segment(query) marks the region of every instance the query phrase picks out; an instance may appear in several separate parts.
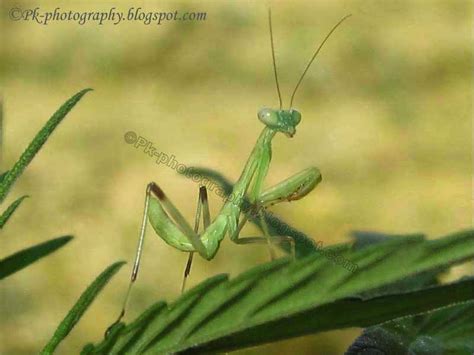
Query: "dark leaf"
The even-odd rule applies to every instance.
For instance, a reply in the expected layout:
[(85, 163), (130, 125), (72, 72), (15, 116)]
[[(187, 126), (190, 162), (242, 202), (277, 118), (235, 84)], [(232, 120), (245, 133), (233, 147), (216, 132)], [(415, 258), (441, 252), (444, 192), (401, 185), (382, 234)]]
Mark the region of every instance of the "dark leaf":
[(50, 254), (70, 241), (74, 237), (70, 236), (62, 236), (20, 251), (1, 260), (0, 261), (0, 280), (24, 268), (38, 260)]
[(457, 354), (474, 354), (474, 302), (468, 302), (447, 308), (440, 309), (425, 315), (419, 315), (389, 322), (380, 325), (367, 328), (347, 350), (346, 355), (368, 354), (370, 349), (371, 353), (388, 354), (424, 354), (428, 355)]

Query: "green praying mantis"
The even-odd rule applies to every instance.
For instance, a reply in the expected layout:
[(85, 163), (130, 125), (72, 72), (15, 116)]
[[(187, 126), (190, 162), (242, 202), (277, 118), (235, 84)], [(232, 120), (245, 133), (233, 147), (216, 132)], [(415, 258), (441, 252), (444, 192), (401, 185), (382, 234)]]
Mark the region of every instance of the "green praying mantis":
[[(331, 29), (314, 53), (299, 79), (291, 96), (289, 109), (283, 109), (276, 64), (272, 28), (271, 13), (269, 9), (268, 16), (273, 69), (279, 101), (279, 109), (263, 108), (258, 113), (258, 118), (265, 126), (259, 137), (231, 194), (215, 219), (211, 221), (206, 186), (200, 186), (194, 228), (189, 224), (180, 212), (156, 183), (152, 182), (147, 185), (143, 213), (136, 254), (128, 289), (121, 312), (115, 324), (119, 322), (125, 314), (132, 286), (137, 278), (148, 220), (158, 236), (171, 246), (181, 251), (189, 253), (188, 261), (185, 269), (182, 286), (182, 292), (190, 271), (194, 253), (198, 253), (203, 259), (212, 260), (218, 251), (220, 243), (227, 234), (235, 244), (247, 244), (262, 243), (267, 244), (271, 258), (276, 258), (272, 246), (273, 242), (289, 242), (294, 257), (294, 240), (288, 236), (270, 236), (261, 209), (281, 202), (301, 199), (313, 190), (323, 178), (316, 167), (310, 167), (263, 191), (263, 184), (268, 172), (272, 154), (271, 141), (278, 132), (292, 138), (301, 119), (301, 113), (292, 107), (295, 95), (305, 75), (329, 37), (350, 15), (345, 16)], [(262, 224), (263, 236), (251, 237), (240, 237), (240, 232), (248, 220), (248, 215), (242, 213), (244, 198), (257, 208), (258, 217)], [(201, 217), (204, 229), (199, 233)]]

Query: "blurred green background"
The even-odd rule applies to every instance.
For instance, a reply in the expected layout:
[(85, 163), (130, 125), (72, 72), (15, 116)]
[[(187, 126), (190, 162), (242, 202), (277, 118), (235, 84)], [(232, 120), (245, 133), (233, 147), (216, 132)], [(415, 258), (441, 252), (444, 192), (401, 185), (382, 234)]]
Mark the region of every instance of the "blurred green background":
[[(95, 88), (72, 111), (18, 182), (6, 203), (23, 194), (31, 194), (1, 234), (2, 257), (56, 236), (73, 234), (76, 239), (62, 250), (0, 283), (1, 354), (35, 354), (45, 343), (85, 287), (109, 264), (122, 258), (130, 262), (111, 282), (60, 348), (62, 354), (77, 353), (85, 343), (100, 340), (105, 329), (117, 316), (128, 282), (141, 216), (145, 185), (156, 180), (191, 221), (194, 215), (198, 186), (124, 142), (123, 134), (131, 130), (151, 141), (158, 150), (174, 155), (181, 164), (216, 168), (235, 181), (263, 125), (255, 118), (259, 107), (278, 105), (271, 64), (266, 2), (243, 1), (149, 2), (46, 2), (2, 1), (1, 81), (5, 115), (0, 169), (5, 170), (13, 163), (49, 116), (69, 97), (84, 87)], [(325, 245), (347, 241), (351, 230), (374, 230), (392, 233), (426, 232), (431, 238), (471, 226), (472, 5), (470, 1), (278, 1), (272, 2), (276, 55), (285, 104), (308, 58), (333, 24), (349, 12), (354, 15), (333, 35), (304, 81), (294, 103), (304, 117), (293, 140), (277, 135), (267, 185), (273, 184), (311, 165), (320, 167), (324, 182), (302, 201), (276, 206), (272, 211)], [(110, 24), (63, 22), (44, 25), (7, 19), (11, 7), (32, 8), (38, 6), (43, 10), (108, 11), (112, 6), (122, 11), (137, 5), (148, 11), (207, 11), (206, 22), (168, 22), (159, 26), (133, 22)], [(187, 255), (172, 249), (149, 231), (141, 272), (130, 305), (129, 320), (159, 298), (174, 299), (178, 294)], [(226, 240), (212, 262), (196, 258), (188, 286), (220, 272), (234, 275), (268, 259), (265, 247), (237, 246)], [(238, 352), (242, 354), (341, 354), (361, 330), (349, 329), (300, 338)], [(219, 198), (211, 193), (211, 209), (214, 216), (222, 205)], [(256, 233), (251, 225), (244, 232)]]

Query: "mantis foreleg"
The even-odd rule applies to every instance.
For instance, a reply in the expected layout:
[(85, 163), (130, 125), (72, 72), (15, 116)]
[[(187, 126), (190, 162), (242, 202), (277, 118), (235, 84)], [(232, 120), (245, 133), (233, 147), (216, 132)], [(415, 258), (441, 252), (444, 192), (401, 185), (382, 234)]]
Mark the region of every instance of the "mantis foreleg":
[(258, 200), (262, 206), (270, 206), (280, 202), (296, 200), (301, 199), (314, 189), (316, 185), (320, 183), (322, 179), (320, 172), (316, 167), (310, 167), (292, 176), (269, 188), (259, 195)]
[[(253, 199), (257, 201), (255, 204), (251, 205), (251, 209), (243, 216), (235, 233), (231, 236), (231, 240), (239, 244), (264, 243), (271, 241), (290, 242), (293, 256), (294, 256), (294, 242), (292, 238), (288, 236), (274, 236), (270, 235), (265, 219), (262, 212), (263, 208), (282, 202), (300, 199), (313, 190), (322, 179), (319, 171), (316, 167), (311, 167), (300, 172), (269, 188)], [(252, 217), (260, 221), (265, 237), (247, 237), (239, 238), (239, 233), (248, 219)], [(273, 249), (269, 249), (272, 259), (274, 256)]]

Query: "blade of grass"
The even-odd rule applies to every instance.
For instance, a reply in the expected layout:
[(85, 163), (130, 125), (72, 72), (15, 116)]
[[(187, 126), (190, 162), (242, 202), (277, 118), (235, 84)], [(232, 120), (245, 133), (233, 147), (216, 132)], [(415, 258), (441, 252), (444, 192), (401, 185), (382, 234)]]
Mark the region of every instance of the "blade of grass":
[[(0, 174), (0, 185), (3, 181), (3, 180), (6, 176), (8, 172), (9, 171), (6, 171)], [(1, 150), (1, 146), (0, 148)]]
[(0, 203), (4, 200), (16, 180), (22, 173), (47, 140), (48, 138), (58, 125), (76, 104), (87, 92), (93, 89), (84, 89), (73, 96), (62, 105), (52, 116), (38, 133), (11, 169), (7, 173), (0, 185)]
[(29, 197), (28, 195), (24, 195), (13, 202), (0, 216), (0, 229), (4, 228), (3, 227), (19, 206), (22, 202), (24, 199)]
[(48, 255), (68, 243), (73, 237), (71, 236), (65, 236), (56, 238), (34, 246), (20, 251), (1, 260), (0, 261), (0, 280), (20, 270), (33, 263), (39, 259)]
[(67, 336), (83, 315), (103, 288), (115, 274), (125, 263), (124, 261), (119, 261), (106, 268), (90, 285), (82, 294), (76, 303), (63, 320), (48, 343), (41, 352), (41, 354), (52, 354), (62, 340)]

